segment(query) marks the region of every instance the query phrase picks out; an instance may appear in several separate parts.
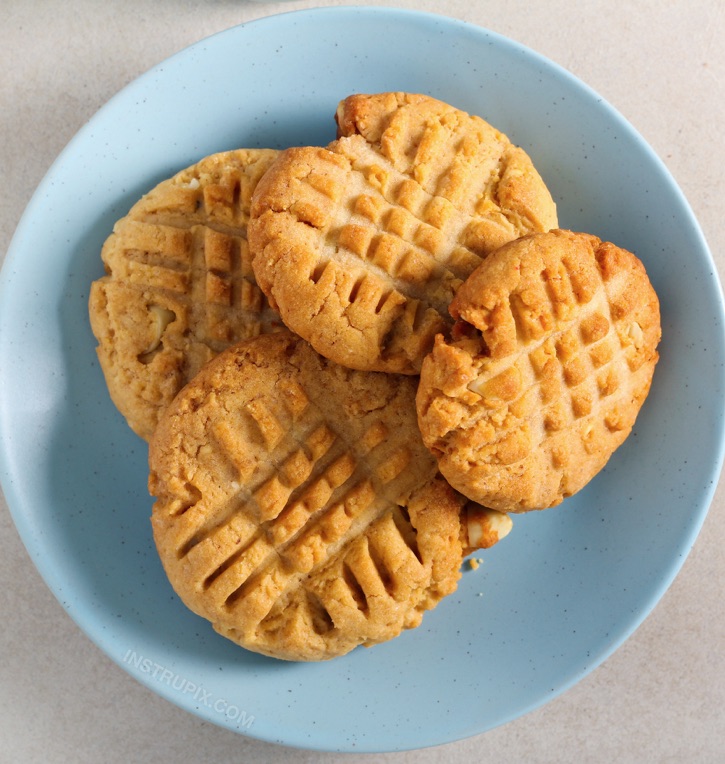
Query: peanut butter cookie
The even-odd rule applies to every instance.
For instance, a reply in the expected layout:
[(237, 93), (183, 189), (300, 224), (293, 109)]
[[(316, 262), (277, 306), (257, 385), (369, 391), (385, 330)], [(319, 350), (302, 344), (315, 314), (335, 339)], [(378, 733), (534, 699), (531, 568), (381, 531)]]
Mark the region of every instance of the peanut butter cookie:
[(428, 96), (397, 93), (352, 96), (340, 103), (337, 113), (339, 138), (326, 148), (304, 147), (285, 150), (255, 189), (248, 235), (255, 274), (261, 288), (289, 328), (310, 342), (320, 354), (350, 368), (416, 374), (437, 333), (446, 331), (451, 323), (447, 308), (458, 288), (488, 253), (520, 235), (557, 226), (556, 208), (550, 194), (527, 154), (485, 121)]
[(112, 400), (136, 433), (148, 441), (161, 412), (204, 363), (233, 342), (281, 327), (281, 321), (257, 286), (252, 272), (246, 237), (252, 190), (277, 153), (271, 150), (237, 150), (213, 155), (156, 186), (130, 209), (129, 214), (117, 222), (101, 253), (107, 274), (92, 284), (89, 302), (91, 326), (98, 343), (97, 353)]
[(509, 531), (510, 523), (504, 515), (469, 504), (440, 477), (435, 462), (421, 441), (415, 417), (415, 382), (412, 378), (350, 370), (321, 358), (306, 342), (286, 331), (239, 342), (206, 365), (165, 411), (150, 444), (150, 492), (157, 497), (152, 516), (154, 536), (163, 565), (176, 592), (190, 609), (209, 620), (218, 632), (249, 650), (288, 660), (324, 660), (389, 639), (420, 623), (423, 614), (456, 588), (463, 555), (476, 547), (489, 546)]
[(503, 511), (523, 511), (554, 506), (583, 487), (601, 469), (630, 432), (650, 388), (661, 332), (658, 300), (641, 262), (631, 253), (590, 235), (560, 230), (524, 237), (492, 253), (462, 286), (449, 308), (456, 321), (452, 341), (437, 336), (434, 348), (423, 364), (417, 399), (418, 420), (425, 443), (437, 457), (441, 472), (455, 488), (471, 499)]

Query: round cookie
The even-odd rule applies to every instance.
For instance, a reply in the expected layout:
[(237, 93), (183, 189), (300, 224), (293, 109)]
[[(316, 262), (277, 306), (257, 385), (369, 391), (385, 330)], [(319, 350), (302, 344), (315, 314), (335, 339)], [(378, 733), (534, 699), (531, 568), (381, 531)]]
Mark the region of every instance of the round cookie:
[(554, 506), (583, 487), (603, 467), (616, 448), (626, 439), (650, 388), (661, 332), (658, 300), (641, 262), (631, 253), (590, 235), (560, 230), (524, 237), (497, 250), (468, 278), (449, 308), (457, 322), (450, 342), (440, 336), (424, 362), (417, 397), (418, 421), (424, 441), (436, 456), (442, 473), (454, 487), (471, 499), (502, 511), (523, 511)]
[(205, 362), (233, 342), (281, 327), (281, 321), (257, 286), (251, 268), (246, 236), (252, 190), (278, 152), (252, 149), (231, 151), (212, 155), (159, 184), (132, 207), (128, 214), (116, 223), (101, 252), (107, 275), (92, 283), (89, 302), (90, 325), (98, 342), (97, 353), (112, 400), (136, 433), (148, 441), (162, 411)]
[(425, 95), (387, 93), (350, 96), (337, 108), (338, 138), (326, 148), (302, 147), (285, 150), (255, 189), (248, 234), (257, 281), (288, 327), (310, 342), (323, 355), (349, 368), (416, 374), (437, 333), (448, 330), (451, 322), (446, 308), (460, 285), (490, 251), (524, 234), (557, 226), (555, 203), (527, 154), (484, 120)]
[(407, 377), (352, 371), (323, 359), (306, 342), (286, 331), (241, 342), (216, 357), (184, 388), (163, 415), (150, 444), (150, 492), (157, 497), (152, 514), (153, 536), (172, 587), (190, 609), (209, 620), (218, 632), (250, 650), (286, 660), (320, 660), (342, 655), (357, 646), (376, 644), (420, 623), (423, 613), (456, 587), (463, 555), (475, 547), (491, 545), (508, 532), (511, 524), (499, 513), (470, 505), (439, 476), (435, 462), (419, 438), (415, 414), (415, 382)]

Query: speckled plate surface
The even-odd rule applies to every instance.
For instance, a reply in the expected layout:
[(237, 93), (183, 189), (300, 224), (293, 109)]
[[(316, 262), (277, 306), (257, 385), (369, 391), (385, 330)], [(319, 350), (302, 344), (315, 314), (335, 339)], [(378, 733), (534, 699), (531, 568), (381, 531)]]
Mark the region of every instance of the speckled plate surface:
[[(477, 734), (525, 713), (569, 687), (607, 657), (641, 622), (672, 580), (699, 532), (719, 475), (723, 451), (723, 307), (714, 266), (692, 212), (664, 166), (632, 128), (592, 91), (557, 66), (510, 40), (451, 19), (390, 9), (339, 8), (280, 15), (228, 30), (181, 52), (129, 85), (97, 114), (62, 153), (36, 192), (17, 230), (0, 281), (0, 476), (18, 531), (49, 587), (87, 635), (125, 670), (162, 696), (211, 722), (263, 739), (302, 747), (354, 751), (396, 750), (434, 745)], [(489, 553), (480, 569), (465, 573), (458, 591), (425, 618), (421, 627), (383, 645), (323, 664), (287, 664), (248, 653), (222, 638), (180, 604), (164, 577), (151, 537), (145, 444), (132, 434), (110, 402), (96, 358), (86, 310), (89, 283), (103, 273), (98, 251), (114, 223), (146, 189), (206, 154), (236, 147), (324, 144), (334, 137), (336, 102), (353, 91), (424, 91), (486, 118), (528, 151), (556, 197), (562, 226), (590, 232), (634, 251), (644, 262), (661, 299), (664, 337), (652, 391), (630, 439), (586, 490), (556, 509), (516, 519), (514, 533)]]

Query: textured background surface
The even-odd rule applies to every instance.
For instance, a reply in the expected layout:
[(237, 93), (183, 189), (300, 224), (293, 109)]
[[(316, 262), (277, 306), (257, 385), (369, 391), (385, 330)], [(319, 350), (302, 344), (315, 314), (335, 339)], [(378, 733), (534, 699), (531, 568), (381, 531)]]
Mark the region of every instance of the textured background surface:
[[(723, 551), (725, 495), (720, 487), (698, 541), (675, 582), (644, 624), (611, 658), (571, 690), (544, 707), (488, 734), (435, 749), (374, 757), (374, 761), (457, 762), (721, 762), (725, 746), (725, 612), (722, 605), (725, 558)], [(633, 124), (670, 168), (698, 217), (722, 276), (725, 271), (725, 232), (721, 212), (725, 191), (725, 47), (725, 6), (719, 0), (555, 1), (534, 4), (517, 0), (502, 4), (465, 0), (401, 2), (394, 6), (442, 13), (481, 25), (519, 41), (559, 63), (593, 87)], [(371, 757), (300, 752), (250, 740), (198, 720), (145, 689), (104, 656), (76, 627), (40, 579), (17, 535), (4, 501), (0, 496), (0, 654), (4, 655), (0, 683), (0, 760), (11, 762), (178, 762), (300, 762), (371, 761)], [(99, 3), (94, 0), (0, 0), (0, 156), (6, 189), (0, 214), (0, 259), (4, 254), (20, 217), (35, 188), (61, 149), (96, 110), (131, 80), (182, 47), (235, 24), (285, 10), (346, 4), (333, 2), (248, 3), (241, 0), (133, 0)]]

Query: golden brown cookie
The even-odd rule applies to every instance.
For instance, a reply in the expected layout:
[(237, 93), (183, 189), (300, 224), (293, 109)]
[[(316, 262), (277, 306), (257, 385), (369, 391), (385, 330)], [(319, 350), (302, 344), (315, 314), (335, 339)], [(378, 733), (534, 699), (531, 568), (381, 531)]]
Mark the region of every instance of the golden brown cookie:
[(600, 470), (629, 433), (652, 382), (661, 330), (658, 300), (641, 262), (631, 253), (589, 235), (559, 230), (522, 238), (495, 251), (467, 280), (450, 306), (451, 314), (457, 321), (451, 342), (439, 337), (423, 365), (417, 399), (418, 420), (425, 443), (437, 457), (441, 471), (453, 486), (471, 499), (503, 511), (522, 511), (553, 506), (580, 489)]
[(148, 440), (162, 411), (205, 362), (233, 342), (280, 327), (282, 323), (258, 288), (252, 272), (246, 238), (251, 194), (258, 180), (277, 154), (273, 150), (235, 150), (212, 155), (156, 186), (130, 209), (129, 214), (117, 222), (101, 253), (107, 275), (92, 284), (89, 303), (91, 326), (98, 341), (97, 354), (113, 401), (136, 433)]
[(423, 612), (456, 588), (463, 555), (475, 547), (491, 545), (511, 527), (500, 513), (469, 505), (440, 476), (418, 433), (415, 412), (415, 381), (408, 377), (352, 371), (321, 358), (305, 341), (285, 331), (241, 342), (215, 358), (185, 387), (162, 416), (150, 445), (150, 491), (156, 498), (152, 518), (154, 536), (163, 565), (176, 592), (190, 609), (209, 620), (218, 632), (250, 650), (287, 660), (321, 660), (344, 654), (359, 645), (376, 644), (420, 623)]
[(430, 350), (435, 334), (450, 327), (447, 307), (459, 286), (490, 251), (523, 234), (557, 226), (555, 203), (527, 154), (483, 120), (427, 96), (396, 93), (351, 96), (338, 106), (339, 138), (326, 148), (292, 148), (282, 153), (256, 189), (248, 234), (258, 283), (288, 327), (309, 341), (322, 355), (351, 368), (411, 374), (418, 373), (423, 356)]

